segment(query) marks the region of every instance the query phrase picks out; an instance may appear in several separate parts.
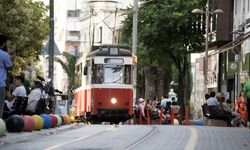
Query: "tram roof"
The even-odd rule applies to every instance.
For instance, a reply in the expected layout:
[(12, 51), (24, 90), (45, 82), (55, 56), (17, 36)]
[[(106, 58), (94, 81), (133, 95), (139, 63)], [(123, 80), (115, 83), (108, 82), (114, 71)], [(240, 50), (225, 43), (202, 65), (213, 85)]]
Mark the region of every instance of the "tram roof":
[(88, 54), (87, 57), (100, 56), (132, 56), (132, 51), (129, 47), (117, 45), (104, 45), (100, 46), (93, 46), (91, 50)]

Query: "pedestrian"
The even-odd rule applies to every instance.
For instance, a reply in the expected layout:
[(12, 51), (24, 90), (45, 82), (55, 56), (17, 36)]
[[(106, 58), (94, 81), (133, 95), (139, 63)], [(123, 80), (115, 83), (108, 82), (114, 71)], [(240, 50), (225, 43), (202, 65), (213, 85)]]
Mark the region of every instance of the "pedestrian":
[(245, 127), (247, 124), (247, 107), (246, 100), (244, 96), (244, 91), (241, 91), (239, 96), (238, 97), (235, 102), (235, 111), (241, 115), (242, 122)]
[(143, 98), (139, 98), (139, 110), (142, 114), (143, 117), (145, 117), (145, 107), (146, 103), (144, 99)]
[(166, 106), (166, 103), (167, 97), (165, 96), (161, 96), (161, 105), (163, 108), (164, 110)]
[(247, 107), (248, 121), (248, 126), (250, 129), (250, 79), (248, 76), (248, 80), (245, 84), (243, 88), (243, 90), (246, 96), (247, 100)]
[(7, 69), (11, 68), (12, 66), (12, 62), (10, 58), (10, 56), (7, 52), (6, 45), (7, 40), (6, 36), (0, 35), (0, 118), (2, 118), (3, 112), (4, 103), (5, 99), (5, 91), (7, 76)]

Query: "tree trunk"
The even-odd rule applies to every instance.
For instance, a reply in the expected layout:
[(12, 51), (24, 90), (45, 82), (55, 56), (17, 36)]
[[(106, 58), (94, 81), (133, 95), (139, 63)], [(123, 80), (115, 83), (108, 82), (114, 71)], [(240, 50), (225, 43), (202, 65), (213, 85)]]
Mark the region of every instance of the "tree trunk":
[(163, 96), (167, 96), (170, 90), (170, 87), (169, 86), (172, 79), (171, 72), (171, 70), (167, 68), (163, 69), (165, 70), (160, 71), (159, 75), (160, 77), (158, 81), (158, 86), (157, 84), (158, 89), (156, 93), (157, 95), (155, 96), (159, 97)]
[(145, 93), (145, 76), (144, 69), (143, 67), (139, 69), (138, 68), (137, 78), (136, 93), (136, 97), (138, 100), (138, 97), (144, 97)]
[(145, 97), (146, 99), (151, 98), (152, 98), (156, 95), (155, 90), (156, 86), (155, 88), (155, 80), (154, 76), (155, 72), (154, 67), (150, 66), (151, 67), (145, 67), (144, 71), (145, 73)]
[(185, 105), (186, 103), (189, 99), (191, 93), (190, 90), (191, 90), (190, 87), (190, 73), (189, 66), (190, 62), (189, 60), (191, 59), (188, 59), (189, 55), (185, 55), (187, 56), (184, 59), (183, 68), (179, 68), (179, 78), (178, 85), (178, 102), (180, 106), (180, 113), (179, 111), (180, 117), (180, 118), (181, 123), (184, 119), (185, 109)]
[(185, 87), (186, 89), (185, 84), (185, 78), (184, 80), (185, 73), (181, 72), (179, 74), (178, 89), (178, 95), (177, 93), (178, 99), (178, 103), (180, 107), (179, 116), (180, 114), (180, 120), (182, 123), (184, 116), (184, 108), (185, 92)]

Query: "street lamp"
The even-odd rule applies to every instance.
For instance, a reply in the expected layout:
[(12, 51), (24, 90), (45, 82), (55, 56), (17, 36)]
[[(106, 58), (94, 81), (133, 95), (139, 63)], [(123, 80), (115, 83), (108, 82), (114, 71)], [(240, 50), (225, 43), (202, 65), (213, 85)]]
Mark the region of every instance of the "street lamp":
[(196, 9), (193, 10), (192, 13), (197, 14), (204, 14), (206, 15), (205, 30), (206, 33), (205, 38), (205, 59), (204, 68), (205, 84), (205, 93), (208, 93), (208, 42), (209, 26), (209, 20), (210, 14), (219, 14), (223, 13), (223, 10), (219, 9), (213, 10), (215, 11), (210, 11), (209, 8), (209, 0), (208, 0), (206, 10)]

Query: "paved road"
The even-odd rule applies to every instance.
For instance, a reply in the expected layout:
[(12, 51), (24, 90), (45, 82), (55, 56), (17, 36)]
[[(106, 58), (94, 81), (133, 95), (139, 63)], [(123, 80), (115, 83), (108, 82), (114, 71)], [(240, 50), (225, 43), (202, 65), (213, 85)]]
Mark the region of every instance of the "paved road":
[(0, 140), (2, 143), (0, 149), (7, 150), (62, 150), (66, 149), (81, 150), (131, 150), (129, 149), (138, 150), (250, 150), (250, 130), (247, 128), (211, 127), (205, 126), (162, 126), (156, 125), (152, 126), (142, 125), (120, 125), (116, 126), (110, 125), (83, 125), (63, 131), (52, 132), (47, 134), (42, 134), (39, 132), (28, 137), (23, 137), (13, 142)]

